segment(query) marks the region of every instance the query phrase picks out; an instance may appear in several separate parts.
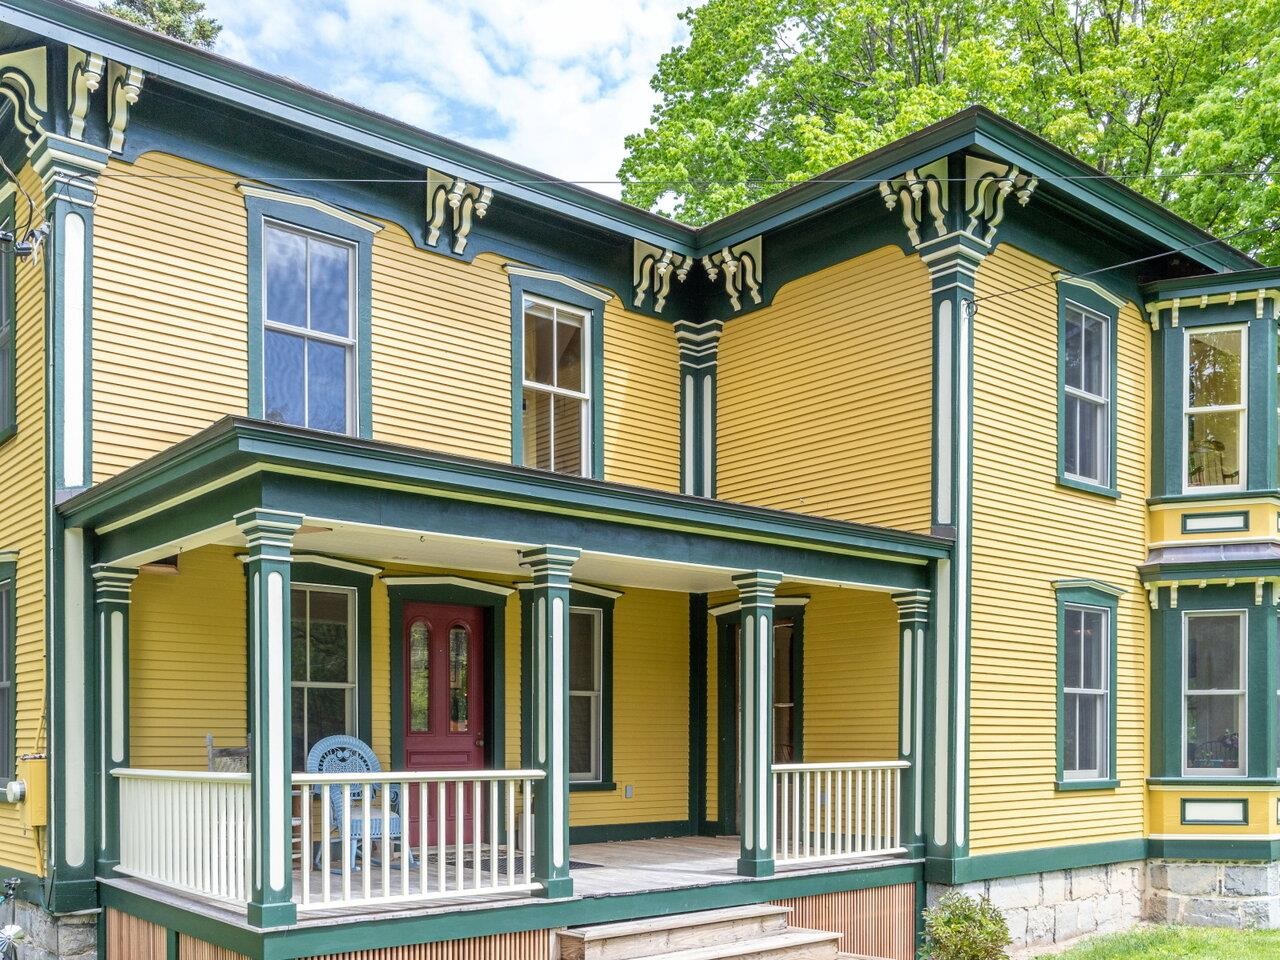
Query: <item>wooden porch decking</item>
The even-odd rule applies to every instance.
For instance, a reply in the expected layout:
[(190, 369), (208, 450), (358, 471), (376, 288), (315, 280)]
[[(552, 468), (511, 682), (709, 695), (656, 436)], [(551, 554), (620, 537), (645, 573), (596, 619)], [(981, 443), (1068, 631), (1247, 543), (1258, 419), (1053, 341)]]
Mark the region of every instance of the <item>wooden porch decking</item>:
[[(735, 873), (740, 841), (735, 837), (680, 837), (674, 838), (571, 845), (570, 856), (575, 898), (586, 899), (695, 888), (722, 884), (756, 882)], [(498, 904), (510, 905), (545, 902), (541, 897), (498, 893), (494, 895), (431, 899), (427, 901), (347, 905), (299, 910), (298, 927), (305, 927), (344, 922), (363, 917), (385, 919), (397, 916), (418, 916), (491, 908)], [(244, 912), (220, 901), (179, 892), (137, 879), (119, 878), (103, 882), (134, 893), (241, 926), (247, 926)], [(905, 862), (902, 858), (880, 856), (836, 860), (778, 868), (778, 876), (810, 875), (880, 867)], [(390, 867), (392, 891), (401, 889), (398, 859)], [(381, 889), (382, 871), (375, 863), (371, 878), (375, 894)], [(295, 900), (299, 899), (301, 878), (295, 869)], [(364, 882), (358, 870), (353, 876), (353, 887)]]

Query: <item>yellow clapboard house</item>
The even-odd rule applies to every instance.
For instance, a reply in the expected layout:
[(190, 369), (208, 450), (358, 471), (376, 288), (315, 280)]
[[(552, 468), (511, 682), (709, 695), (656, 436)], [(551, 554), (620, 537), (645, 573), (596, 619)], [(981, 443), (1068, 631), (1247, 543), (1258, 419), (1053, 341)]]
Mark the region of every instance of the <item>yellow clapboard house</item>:
[(1148, 919), (1280, 926), (1280, 481), (1277, 373), (1280, 276), (995, 115), (974, 108), (707, 227), (689, 228), (60, 0), (0, 0), (0, 156), (13, 173), (0, 190), (0, 881), (12, 876), (19, 919), (48, 956), (154, 960), (645, 958), (915, 956), (927, 898), (952, 888), (991, 897), (1027, 949)]

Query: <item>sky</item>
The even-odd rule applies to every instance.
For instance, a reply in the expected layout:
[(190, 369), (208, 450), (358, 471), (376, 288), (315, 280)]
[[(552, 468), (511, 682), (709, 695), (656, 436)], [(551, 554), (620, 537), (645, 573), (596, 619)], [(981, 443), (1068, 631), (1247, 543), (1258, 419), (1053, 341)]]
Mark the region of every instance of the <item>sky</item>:
[(691, 0), (403, 0), (206, 0), (207, 11), (224, 25), (215, 49), (221, 54), (320, 89), (357, 104), (615, 197), (620, 193), (616, 184), (585, 181), (614, 181), (624, 153), (624, 136), (644, 129), (657, 98), (648, 83), (662, 54), (688, 37), (677, 15)]

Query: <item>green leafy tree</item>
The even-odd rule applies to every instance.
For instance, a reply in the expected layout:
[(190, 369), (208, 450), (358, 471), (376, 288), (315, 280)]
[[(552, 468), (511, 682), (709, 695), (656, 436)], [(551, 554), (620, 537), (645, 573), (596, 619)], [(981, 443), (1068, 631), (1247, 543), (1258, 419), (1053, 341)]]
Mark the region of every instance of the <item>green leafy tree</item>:
[(213, 47), (222, 29), (221, 23), (205, 14), (205, 4), (199, 0), (113, 0), (99, 3), (99, 9), (130, 22), (168, 36), (208, 49)]
[[(663, 56), (651, 84), (661, 97), (648, 129), (627, 139), (628, 154), (620, 170), (627, 201), (669, 210), (686, 223), (703, 224), (974, 104), (986, 105), (1221, 236), (1265, 225), (1280, 200), (1273, 170), (1280, 157), (1280, 0), (713, 0), (681, 15), (691, 29), (688, 42)], [(1260, 232), (1240, 240), (1262, 256), (1280, 257), (1280, 238)]]

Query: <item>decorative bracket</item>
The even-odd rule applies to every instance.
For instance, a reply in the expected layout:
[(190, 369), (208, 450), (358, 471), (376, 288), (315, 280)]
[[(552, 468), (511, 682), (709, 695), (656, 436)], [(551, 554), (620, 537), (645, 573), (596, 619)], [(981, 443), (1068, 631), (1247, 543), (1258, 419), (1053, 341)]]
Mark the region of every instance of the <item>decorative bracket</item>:
[(654, 297), (653, 310), (661, 314), (669, 293), (673, 273), (678, 281), (684, 282), (693, 264), (694, 258), (635, 239), (633, 243), (633, 283), (635, 290), (634, 306), (641, 307), (651, 289)]
[(67, 70), (68, 79), (67, 84), (68, 110), (70, 119), (69, 135), (73, 139), (82, 140), (92, 93), (99, 89), (106, 71), (106, 60), (101, 54), (89, 53), (73, 47), (68, 49)]
[(452, 252), (461, 255), (465, 249), (474, 220), (484, 219), (493, 197), (493, 191), (489, 186), (482, 187), (428, 168), (427, 175), (427, 243), (433, 247), (438, 246), (446, 216), (451, 215), (453, 239)]
[(1038, 183), (1038, 178), (1021, 172), (1016, 165), (1001, 163), (966, 155), (966, 211), (968, 222), (964, 232), (988, 245), (993, 241), (998, 226), (1003, 219), (1006, 199), (1012, 194), (1020, 205), (1026, 206)]
[(140, 68), (127, 66), (111, 61), (108, 67), (108, 124), (110, 132), (109, 150), (114, 153), (119, 152), (123, 149), (130, 108), (138, 102), (144, 81), (144, 73)]
[(43, 133), (41, 124), (48, 111), (47, 53), (45, 47), (36, 47), (7, 53), (0, 57), (0, 95), (12, 102), (14, 123), (19, 132), (26, 138), (29, 146), (34, 145)]
[(741, 310), (741, 295), (747, 291), (756, 305), (761, 303), (760, 285), (762, 281), (762, 241), (759, 235), (702, 257), (702, 263), (710, 280), (716, 281), (720, 273), (724, 273), (724, 286), (734, 312)]
[(944, 157), (918, 169), (909, 169), (899, 176), (879, 183), (879, 190), (887, 208), (891, 211), (900, 206), (902, 219), (912, 245), (917, 248), (927, 241), (921, 239), (921, 228), (931, 219), (935, 236), (928, 239), (937, 239), (946, 235), (946, 214), (949, 208), (950, 188), (948, 178), (948, 160)]

